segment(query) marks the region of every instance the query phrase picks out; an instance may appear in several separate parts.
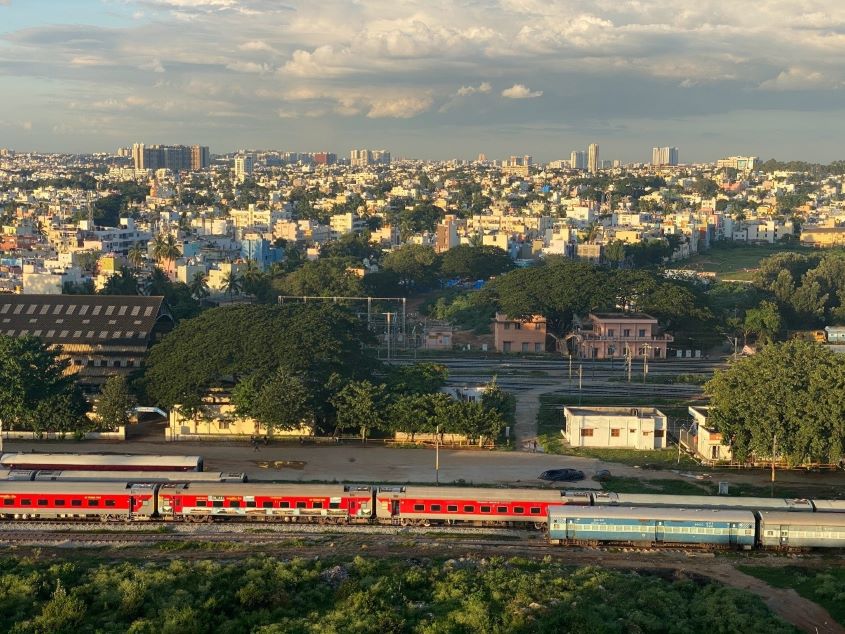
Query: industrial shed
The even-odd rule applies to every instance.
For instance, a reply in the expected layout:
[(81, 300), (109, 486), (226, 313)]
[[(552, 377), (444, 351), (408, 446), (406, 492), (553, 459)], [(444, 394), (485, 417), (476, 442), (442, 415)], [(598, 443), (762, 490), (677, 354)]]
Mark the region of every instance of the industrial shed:
[(162, 296), (70, 295), (10, 295), (0, 298), (0, 334), (12, 337), (35, 336), (52, 348), (60, 348), (63, 356), (70, 360), (70, 370), (84, 388), (97, 389), (110, 376), (116, 374), (128, 374), (140, 366), (150, 346), (173, 327), (174, 320)]

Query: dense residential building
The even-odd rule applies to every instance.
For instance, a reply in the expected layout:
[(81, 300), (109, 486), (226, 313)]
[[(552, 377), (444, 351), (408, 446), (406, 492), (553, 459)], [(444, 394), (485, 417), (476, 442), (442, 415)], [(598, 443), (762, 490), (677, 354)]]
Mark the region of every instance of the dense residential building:
[(667, 417), (660, 410), (650, 407), (570, 407), (563, 409), (564, 425), (562, 433), (570, 447), (626, 448), (641, 450), (651, 450), (665, 448), (667, 444)]

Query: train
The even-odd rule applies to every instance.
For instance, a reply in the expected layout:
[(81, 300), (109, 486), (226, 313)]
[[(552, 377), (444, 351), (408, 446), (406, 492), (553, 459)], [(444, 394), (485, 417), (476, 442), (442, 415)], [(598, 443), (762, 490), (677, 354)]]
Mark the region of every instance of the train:
[(106, 454), (42, 453), (23, 453), (5, 453), (0, 456), (0, 469), (17, 470), (50, 470), (65, 471), (74, 470), (97, 471), (126, 471), (203, 472), (203, 460), (201, 456), (172, 455)]
[(42, 480), (0, 480), (0, 520), (97, 520), (105, 522), (155, 521), (170, 522), (255, 521), (349, 525), (376, 524), (411, 526), (453, 525), (522, 527), (545, 531), (550, 544), (574, 545), (629, 544), (657, 547), (768, 548), (845, 548), (845, 505), (836, 500), (783, 500), (763, 498), (706, 498), (707, 506), (696, 496), (643, 496), (638, 506), (636, 496), (543, 489), (398, 486), (202, 481), (172, 482)]
[(0, 480), (43, 480), (137, 482), (188, 482), (201, 481), (224, 482), (248, 482), (247, 474), (240, 472), (149, 471), (112, 471), (78, 470), (57, 471), (53, 470), (6, 470), (0, 469)]

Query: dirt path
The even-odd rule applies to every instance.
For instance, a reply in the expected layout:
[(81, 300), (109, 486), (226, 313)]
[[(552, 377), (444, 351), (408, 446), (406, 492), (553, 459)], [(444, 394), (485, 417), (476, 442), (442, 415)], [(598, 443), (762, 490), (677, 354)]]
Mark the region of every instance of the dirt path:
[(549, 392), (548, 385), (530, 390), (521, 391), (516, 394), (517, 401), (515, 414), (516, 422), (514, 429), (514, 441), (517, 448), (524, 451), (542, 450), (537, 440), (537, 416), (540, 405), (540, 395)]

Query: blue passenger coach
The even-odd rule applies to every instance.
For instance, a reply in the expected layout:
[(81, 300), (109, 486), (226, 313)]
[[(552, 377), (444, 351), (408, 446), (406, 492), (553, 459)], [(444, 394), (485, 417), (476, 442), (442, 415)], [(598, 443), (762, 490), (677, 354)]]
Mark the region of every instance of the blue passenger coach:
[(552, 543), (590, 543), (603, 542), (669, 544), (688, 544), (743, 548), (753, 548), (755, 544), (755, 518), (753, 512), (740, 510), (706, 510), (646, 507), (627, 508), (623, 507), (581, 507), (569, 505), (549, 507), (549, 538)]

